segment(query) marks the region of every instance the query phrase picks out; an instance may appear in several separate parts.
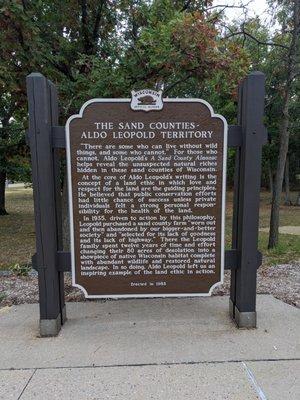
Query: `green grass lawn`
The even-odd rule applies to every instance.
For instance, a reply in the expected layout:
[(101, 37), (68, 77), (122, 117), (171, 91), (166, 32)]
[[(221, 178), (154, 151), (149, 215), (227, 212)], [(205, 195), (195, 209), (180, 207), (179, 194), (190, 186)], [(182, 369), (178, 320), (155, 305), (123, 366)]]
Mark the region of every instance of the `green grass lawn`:
[[(33, 205), (32, 189), (16, 188), (9, 188), (6, 194), (7, 210), (10, 214), (6, 216), (0, 216), (0, 241), (1, 245), (0, 258), (0, 268), (6, 269), (17, 263), (21, 264), (25, 264), (31, 261), (31, 257), (35, 250), (35, 235)], [(300, 236), (292, 235), (280, 235), (280, 242), (278, 248), (271, 250), (267, 250), (268, 237), (268, 233), (264, 232), (260, 232), (259, 239), (259, 248), (264, 253), (264, 264), (286, 263), (291, 261), (300, 259)], [(292, 207), (282, 206), (280, 222), (281, 226), (300, 226), (300, 207)], [(260, 219), (260, 228), (268, 227), (269, 223), (270, 209), (270, 196), (268, 192), (261, 192)], [(226, 224), (226, 237), (227, 247), (230, 247), (232, 212), (232, 192), (228, 192), (227, 199)], [(294, 201), (296, 196), (293, 192)]]
[(17, 263), (24, 264), (31, 262), (31, 257), (35, 250), (35, 232), (34, 223), (33, 200), (32, 189), (28, 188), (29, 189), (19, 188), (9, 188), (6, 192), (6, 208), (9, 214), (5, 216), (0, 216), (0, 240), (1, 244), (0, 261), (0, 268), (5, 269)]
[[(264, 257), (264, 264), (268, 265), (281, 264), (286, 263), (300, 259), (300, 236), (287, 234), (279, 234), (279, 245), (275, 248), (271, 250), (268, 250), (268, 232), (259, 232), (259, 242), (258, 246)], [(280, 226), (300, 226), (300, 207), (292, 206), (287, 206), (281, 205), (280, 212)], [(260, 207), (259, 224), (260, 228), (268, 228), (269, 226), (271, 206), (271, 200), (270, 193), (266, 191), (262, 191), (260, 197)], [(227, 248), (231, 248), (231, 235), (232, 213), (232, 206), (233, 194), (230, 190), (227, 194), (226, 205), (227, 205), (226, 216), (226, 238)], [(291, 196), (294, 203), (296, 202), (297, 193), (293, 192)], [(282, 205), (284, 200), (284, 197), (282, 197)]]

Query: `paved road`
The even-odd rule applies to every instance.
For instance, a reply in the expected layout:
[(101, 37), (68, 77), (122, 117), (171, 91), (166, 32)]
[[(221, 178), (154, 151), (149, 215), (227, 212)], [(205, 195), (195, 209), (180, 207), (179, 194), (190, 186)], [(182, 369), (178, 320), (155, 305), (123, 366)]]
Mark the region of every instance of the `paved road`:
[(57, 338), (39, 338), (37, 327), (38, 305), (22, 305), (0, 310), (0, 399), (36, 399), (49, 400), (55, 399), (90, 400), (94, 399), (135, 400), (179, 400), (183, 399), (216, 400), (266, 400), (299, 400), (300, 353), (299, 342), (300, 314), (299, 310), (269, 296), (258, 296), (258, 330), (238, 330), (228, 317), (228, 297), (173, 299), (125, 300), (118, 301), (73, 303), (67, 305), (68, 321)]

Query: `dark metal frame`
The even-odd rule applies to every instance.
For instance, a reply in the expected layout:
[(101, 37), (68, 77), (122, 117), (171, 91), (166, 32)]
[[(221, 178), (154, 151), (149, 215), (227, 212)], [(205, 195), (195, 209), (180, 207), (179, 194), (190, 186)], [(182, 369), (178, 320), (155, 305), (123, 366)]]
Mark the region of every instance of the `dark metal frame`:
[[(36, 253), (32, 259), (32, 264), (38, 270), (40, 314), (40, 336), (50, 336), (57, 335), (66, 319), (63, 273), (71, 270), (71, 257), (69, 252), (64, 252), (62, 246), (62, 223), (59, 150), (65, 148), (65, 126), (58, 126), (58, 105), (57, 92), (54, 84), (38, 73), (32, 73), (27, 78), (27, 86), (29, 109), (29, 123), (28, 140), (31, 152), (32, 174), (34, 198), (36, 237)], [(239, 327), (256, 327), (256, 282), (257, 270), (261, 263), (262, 257), (257, 248), (262, 145), (266, 142), (266, 131), (263, 124), (264, 104), (264, 75), (260, 72), (253, 72), (239, 85), (239, 102), (238, 125), (228, 125), (228, 147), (236, 148), (232, 250), (225, 250), (225, 269), (231, 269), (230, 314)]]

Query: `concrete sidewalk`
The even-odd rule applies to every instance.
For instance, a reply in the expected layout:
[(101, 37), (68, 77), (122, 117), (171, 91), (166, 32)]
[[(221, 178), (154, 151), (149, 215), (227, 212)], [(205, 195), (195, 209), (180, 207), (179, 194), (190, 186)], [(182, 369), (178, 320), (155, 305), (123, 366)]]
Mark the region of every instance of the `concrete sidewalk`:
[(173, 299), (121, 300), (117, 301), (73, 303), (67, 305), (68, 321), (57, 338), (38, 338), (38, 305), (22, 305), (0, 310), (0, 399), (56, 399), (89, 400), (93, 399), (140, 400), (148, 399), (165, 400), (197, 399), (202, 400), (256, 400), (295, 400), (300, 398), (300, 350), (299, 345), (300, 311), (270, 296), (258, 296), (258, 330), (238, 330), (228, 317), (228, 297)]

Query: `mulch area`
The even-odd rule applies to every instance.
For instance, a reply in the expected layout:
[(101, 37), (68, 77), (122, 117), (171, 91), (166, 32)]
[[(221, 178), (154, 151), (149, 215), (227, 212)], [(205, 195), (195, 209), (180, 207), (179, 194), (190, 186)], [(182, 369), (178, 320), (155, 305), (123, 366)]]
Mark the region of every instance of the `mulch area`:
[[(296, 307), (300, 308), (300, 261), (287, 264), (276, 265), (270, 266), (262, 265), (258, 272), (258, 276), (257, 293), (262, 294), (271, 294), (276, 298)], [(0, 277), (0, 307), (8, 306), (26, 303), (33, 303), (38, 302), (38, 282), (36, 273), (31, 273), (26, 277), (19, 277), (12, 274), (4, 272)], [(71, 284), (71, 279), (69, 274), (65, 274), (65, 289), (66, 301), (85, 301), (83, 294), (77, 288), (73, 288)], [(230, 284), (230, 272), (226, 271), (225, 274), (224, 284), (215, 289), (213, 295), (228, 295)]]

